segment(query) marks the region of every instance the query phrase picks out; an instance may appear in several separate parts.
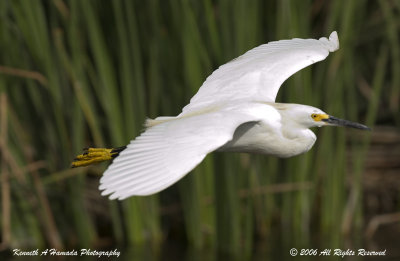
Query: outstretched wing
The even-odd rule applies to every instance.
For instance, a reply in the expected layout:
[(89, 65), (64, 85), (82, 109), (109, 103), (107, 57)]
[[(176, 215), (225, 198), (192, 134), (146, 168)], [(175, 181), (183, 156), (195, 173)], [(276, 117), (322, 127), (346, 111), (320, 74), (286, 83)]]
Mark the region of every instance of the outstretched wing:
[(318, 40), (314, 39), (302, 39), (282, 40), (268, 43), (257, 47), (249, 51), (230, 62), (221, 66), (209, 76), (187, 106), (184, 107), (182, 114), (208, 106), (214, 103), (222, 103), (225, 101), (246, 100), (274, 102), (279, 89), (281, 85), (285, 80), (298, 71), (312, 64), (325, 59), (329, 53), (336, 51), (339, 47), (339, 43), (337, 34), (334, 30), (331, 34), (328, 39), (324, 37)]
[(110, 199), (123, 199), (133, 195), (149, 195), (160, 191), (175, 183), (201, 162), (207, 154), (219, 148), (232, 138), (237, 127), (243, 123), (256, 120), (253, 116), (239, 113), (223, 111), (219, 111), (188, 117), (178, 118), (160, 123), (148, 129), (128, 145), (113, 162), (105, 172), (100, 181), (100, 189), (103, 190), (102, 195), (106, 195), (111, 194)]

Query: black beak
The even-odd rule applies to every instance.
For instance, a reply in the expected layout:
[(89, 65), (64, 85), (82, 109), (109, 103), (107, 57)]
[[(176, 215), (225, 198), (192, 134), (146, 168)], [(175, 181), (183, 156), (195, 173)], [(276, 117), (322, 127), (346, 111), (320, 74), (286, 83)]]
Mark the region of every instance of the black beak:
[(324, 119), (321, 120), (332, 125), (338, 126), (342, 126), (354, 128), (364, 130), (371, 130), (370, 128), (362, 124), (353, 122), (346, 120), (338, 118), (331, 116), (328, 117), (330, 118)]

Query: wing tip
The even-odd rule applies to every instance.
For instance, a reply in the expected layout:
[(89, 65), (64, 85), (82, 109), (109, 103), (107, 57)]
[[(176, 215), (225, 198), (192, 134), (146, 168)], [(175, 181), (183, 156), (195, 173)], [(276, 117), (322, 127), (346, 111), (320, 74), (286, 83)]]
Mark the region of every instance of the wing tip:
[(336, 31), (334, 31), (329, 35), (328, 44), (328, 48), (330, 52), (333, 52), (339, 49), (340, 46), (339, 41), (338, 35)]
[(130, 191), (126, 189), (114, 188), (109, 184), (103, 183), (105, 182), (100, 181), (99, 190), (101, 191), (101, 195), (107, 197), (111, 200), (117, 200), (121, 201), (133, 196), (150, 196), (163, 190), (166, 187), (162, 187), (157, 189), (143, 189), (132, 191)]
[(132, 196), (134, 195), (130, 195), (123, 197), (125, 196), (120, 195), (118, 191), (114, 189), (111, 189), (105, 188), (100, 185), (99, 190), (101, 190), (101, 195), (109, 198), (109, 200), (122, 200), (127, 198), (128, 197)]

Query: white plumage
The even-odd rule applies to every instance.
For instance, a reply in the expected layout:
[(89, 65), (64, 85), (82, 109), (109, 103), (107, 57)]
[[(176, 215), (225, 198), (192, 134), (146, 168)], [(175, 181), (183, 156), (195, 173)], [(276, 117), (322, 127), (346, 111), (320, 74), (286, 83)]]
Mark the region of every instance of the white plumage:
[(279, 89), (281, 85), (285, 80), (298, 71), (312, 64), (325, 59), (329, 53), (336, 51), (339, 47), (338, 37), (336, 32), (332, 32), (329, 39), (323, 37), (318, 40), (312, 39), (300, 39), (284, 40), (272, 42), (259, 46), (249, 51), (230, 62), (221, 66), (209, 76), (187, 106), (183, 107), (183, 113), (194, 110), (199, 107), (207, 106), (211, 104), (221, 104), (222, 102), (241, 101), (252, 101), (256, 100), (274, 102)]
[(150, 195), (165, 189), (179, 180), (201, 162), (207, 154), (213, 151), (235, 151), (261, 153), (283, 157), (289, 157), (308, 151), (316, 140), (314, 133), (307, 128), (326, 125), (345, 125), (358, 128), (367, 127), (358, 125), (329, 116), (319, 109), (306, 105), (274, 103), (278, 91), (282, 83), (293, 74), (305, 67), (326, 58), (330, 52), (336, 51), (339, 47), (337, 32), (333, 32), (329, 38), (311, 39), (296, 39), (271, 42), (255, 48), (219, 68), (209, 76), (187, 106), (184, 107), (182, 113), (175, 117), (159, 117), (146, 123), (147, 129), (127, 146), (106, 170), (100, 182), (103, 195), (110, 195), (110, 199), (122, 199), (135, 195)]
[[(236, 112), (229, 110), (219, 110), (212, 112), (186, 117), (179, 118), (156, 125), (148, 129), (128, 145), (120, 154), (109, 167), (102, 177), (101, 182), (100, 189), (104, 189), (103, 195), (113, 193), (110, 198), (118, 198), (122, 199), (133, 195), (146, 195), (155, 193), (171, 185), (180, 179), (202, 161), (207, 154), (215, 150), (231, 140), (236, 127), (246, 120), (252, 119), (245, 114)], [(229, 121), (225, 121), (226, 114), (229, 114)]]

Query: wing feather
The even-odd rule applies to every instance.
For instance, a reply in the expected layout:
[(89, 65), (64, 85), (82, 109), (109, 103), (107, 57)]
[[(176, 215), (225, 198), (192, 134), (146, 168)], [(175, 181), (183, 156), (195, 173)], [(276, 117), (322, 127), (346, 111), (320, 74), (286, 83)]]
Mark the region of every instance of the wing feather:
[(336, 51), (339, 47), (339, 40), (336, 32), (332, 32), (328, 39), (324, 37), (318, 40), (314, 39), (300, 39), (284, 40), (272, 42), (259, 46), (249, 51), (228, 63), (221, 66), (208, 77), (197, 93), (191, 100), (189, 104), (183, 108), (182, 114), (200, 109), (209, 106), (214, 103), (220, 104), (224, 102), (230, 102), (236, 100), (259, 101), (274, 102), (280, 87), (285, 80), (298, 71), (312, 64), (325, 59), (329, 53)]
[(253, 116), (246, 114), (229, 111), (219, 111), (194, 116), (179, 118), (160, 123), (149, 128), (145, 132), (130, 143), (120, 154), (107, 169), (100, 181), (100, 189), (103, 190), (102, 195), (110, 195), (110, 199), (123, 199), (133, 195), (146, 195), (153, 194), (162, 190), (175, 183), (201, 162), (207, 154), (217, 149), (232, 139), (234, 132), (238, 126), (245, 122), (258, 120)]

